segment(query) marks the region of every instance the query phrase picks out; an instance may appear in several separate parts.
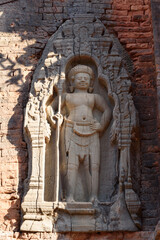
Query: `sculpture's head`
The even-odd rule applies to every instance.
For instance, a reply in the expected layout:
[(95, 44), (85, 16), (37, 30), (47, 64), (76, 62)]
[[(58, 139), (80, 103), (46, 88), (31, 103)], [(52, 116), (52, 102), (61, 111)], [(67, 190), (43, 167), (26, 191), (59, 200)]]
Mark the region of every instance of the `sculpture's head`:
[(74, 88), (85, 89), (86, 89), (90, 92), (94, 91), (93, 90), (93, 84), (94, 74), (92, 69), (86, 65), (79, 65), (81, 64), (77, 65), (71, 69), (68, 75), (69, 80), (71, 84), (71, 92), (75, 91), (74, 90)]

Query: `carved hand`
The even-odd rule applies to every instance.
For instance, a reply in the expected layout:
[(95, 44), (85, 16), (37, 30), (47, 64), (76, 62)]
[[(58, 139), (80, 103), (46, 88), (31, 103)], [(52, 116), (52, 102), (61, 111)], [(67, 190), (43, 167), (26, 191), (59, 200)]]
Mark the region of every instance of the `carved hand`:
[(59, 126), (61, 126), (63, 122), (63, 115), (59, 113), (58, 113), (52, 117), (52, 121), (54, 121), (56, 125), (57, 120), (59, 120)]
[(98, 132), (102, 130), (101, 124), (95, 120), (90, 124), (90, 128), (93, 130), (97, 131)]

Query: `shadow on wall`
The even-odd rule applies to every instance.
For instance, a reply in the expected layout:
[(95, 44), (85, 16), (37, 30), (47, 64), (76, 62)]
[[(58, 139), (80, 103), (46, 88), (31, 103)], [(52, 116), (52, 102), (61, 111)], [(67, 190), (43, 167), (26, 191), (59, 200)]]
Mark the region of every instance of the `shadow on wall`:
[[(27, 175), (27, 150), (23, 135), (23, 125), (24, 109), (28, 100), (28, 98), (33, 72), (36, 67), (37, 63), (41, 56), (47, 42), (50, 36), (55, 33), (59, 26), (71, 16), (76, 13), (94, 13), (98, 18), (104, 13), (105, 15), (104, 9), (100, 9), (96, 7), (96, 0), (94, 7), (90, 0), (86, 1), (84, 5), (80, 0), (60, 0), (55, 1), (51, 0), (1, 0), (0, 5), (0, 30), (1, 34), (0, 47), (0, 62), (1, 82), (0, 91), (5, 93), (7, 97), (7, 103), (13, 103), (9, 107), (13, 113), (8, 122), (7, 139), (16, 151), (16, 161), (18, 161), (18, 196), (17, 193), (17, 182), (14, 186), (14, 189), (8, 192), (4, 192), (11, 201), (11, 206), (8, 210), (8, 214), (4, 218), (7, 226), (10, 225), (10, 229), (6, 228), (9, 230), (13, 229), (17, 232), (19, 230), (20, 216), (20, 202), (23, 195), (23, 182)], [(10, 92), (16, 93), (18, 97), (13, 109), (12, 108), (15, 98), (9, 100), (10, 96)], [(106, 8), (111, 8), (111, 5), (108, 0), (106, 5), (105, 0)], [(8, 164), (12, 164), (12, 159)], [(17, 167), (15, 167), (14, 171), (17, 171)]]
[[(27, 175), (27, 153), (26, 146), (23, 135), (23, 123), (24, 109), (26, 105), (32, 77), (37, 62), (41, 55), (49, 36), (55, 32), (57, 28), (53, 28), (51, 32), (47, 31), (46, 22), (42, 24), (42, 14), (39, 13), (43, 3), (43, 1), (23, 0), (2, 0), (0, 4), (0, 30), (1, 34), (0, 47), (0, 62), (1, 82), (0, 91), (4, 92), (5, 96), (8, 96), (7, 102), (9, 107), (9, 111), (13, 111), (13, 114), (8, 113), (6, 108), (6, 116), (12, 116), (8, 120), (8, 129), (5, 137), (11, 144), (15, 150), (16, 158), (16, 162), (18, 162), (18, 191), (17, 188), (17, 182), (12, 186), (12, 180), (10, 180), (10, 186), (4, 187), (4, 192), (9, 200), (10, 207), (7, 214), (4, 217), (4, 225), (3, 226), (4, 230), (13, 230), (18, 231), (20, 222), (20, 202), (23, 195), (23, 182)], [(17, 94), (13, 95), (13, 99), (9, 99), (11, 91)], [(13, 164), (12, 158), (10, 158), (8, 167)], [(11, 169), (16, 172), (17, 170), (17, 166)], [(3, 99), (2, 106), (6, 104)], [(12, 108), (14, 101), (15, 103), (13, 110)], [(5, 154), (9, 156), (9, 151)], [(14, 96), (18, 96), (19, 97), (15, 99)], [(10, 169), (6, 169), (7, 173)], [(13, 182), (16, 182), (15, 178)]]

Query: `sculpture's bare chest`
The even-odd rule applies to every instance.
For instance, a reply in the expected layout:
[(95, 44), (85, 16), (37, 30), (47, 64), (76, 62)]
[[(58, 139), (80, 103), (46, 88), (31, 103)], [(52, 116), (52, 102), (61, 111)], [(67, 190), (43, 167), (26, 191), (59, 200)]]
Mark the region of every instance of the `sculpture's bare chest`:
[(94, 107), (94, 94), (84, 93), (73, 93), (71, 94), (67, 94), (66, 99), (66, 104), (68, 109), (70, 110), (79, 107), (77, 108), (84, 106), (91, 109)]

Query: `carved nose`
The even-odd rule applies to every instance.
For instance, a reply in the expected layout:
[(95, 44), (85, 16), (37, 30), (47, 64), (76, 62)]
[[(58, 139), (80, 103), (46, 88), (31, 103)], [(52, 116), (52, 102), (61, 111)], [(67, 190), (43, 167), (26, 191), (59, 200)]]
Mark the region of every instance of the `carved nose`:
[(83, 82), (85, 82), (85, 79), (83, 78), (80, 80)]

